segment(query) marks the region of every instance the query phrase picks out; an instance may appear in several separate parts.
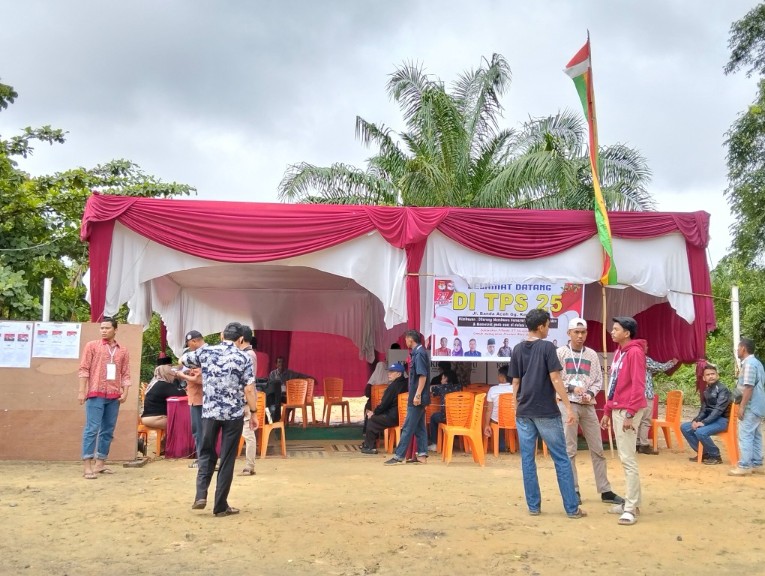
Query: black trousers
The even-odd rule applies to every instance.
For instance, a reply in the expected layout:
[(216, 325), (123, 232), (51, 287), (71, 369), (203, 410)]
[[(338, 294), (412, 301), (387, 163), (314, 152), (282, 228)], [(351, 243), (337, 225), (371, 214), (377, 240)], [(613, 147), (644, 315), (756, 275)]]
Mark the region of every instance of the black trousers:
[(365, 439), (365, 443), (367, 447), (374, 448), (379, 435), (387, 428), (398, 425), (398, 417), (393, 418), (387, 415), (374, 415), (368, 418)]
[(228, 507), (227, 499), (232, 482), (239, 439), (242, 433), (243, 418), (234, 420), (218, 420), (202, 418), (202, 444), (198, 462), (198, 468), (195, 500), (206, 499), (218, 456), (216, 446), (219, 431), (221, 435), (221, 462), (217, 478), (213, 514), (225, 511)]

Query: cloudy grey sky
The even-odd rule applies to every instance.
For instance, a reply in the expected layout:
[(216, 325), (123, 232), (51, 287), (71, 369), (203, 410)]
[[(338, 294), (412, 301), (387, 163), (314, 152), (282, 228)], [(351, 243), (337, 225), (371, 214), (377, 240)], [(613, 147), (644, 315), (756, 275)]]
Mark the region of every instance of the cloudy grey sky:
[(18, 102), (0, 114), (0, 134), (8, 136), (25, 126), (52, 125), (69, 131), (66, 145), (39, 148), (21, 167), (36, 175), (79, 166), (91, 167), (114, 158), (128, 158), (159, 178), (195, 185), (201, 199), (276, 201), (276, 188), (288, 164), (303, 161), (324, 165), (339, 161), (360, 165), (369, 153), (354, 138), (355, 115), (399, 129), (402, 123), (398, 109), (385, 95), (386, 76), (404, 61), (418, 61), (447, 82), (496, 51), (508, 58), (514, 76), (505, 102), (504, 125), (515, 126), (529, 117), (547, 115), (564, 108), (580, 109), (575, 89), (561, 70), (591, 32), (601, 144), (621, 142), (641, 150), (654, 173), (651, 190), (661, 210), (706, 210), (712, 213), (711, 263), (727, 253), (731, 218), (722, 194), (726, 186), (724, 132), (754, 97), (755, 80), (724, 76), (729, 25), (757, 4), (752, 0), (707, 1), (679, 0), (610, 1), (377, 1), (328, 0), (119, 2), (108, 0), (81, 0), (69, 2), (0, 0), (2, 49), (0, 78), (19, 92)]

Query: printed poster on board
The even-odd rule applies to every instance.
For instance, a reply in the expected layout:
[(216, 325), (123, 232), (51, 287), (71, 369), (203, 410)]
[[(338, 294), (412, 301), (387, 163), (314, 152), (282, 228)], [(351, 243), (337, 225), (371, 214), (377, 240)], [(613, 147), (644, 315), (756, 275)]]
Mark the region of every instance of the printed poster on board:
[(525, 317), (530, 309), (539, 308), (549, 311), (551, 315), (550, 331), (547, 339), (557, 345), (567, 343), (567, 326), (569, 320), (582, 315), (584, 299), (584, 286), (580, 284), (539, 281), (524, 281), (480, 284), (471, 288), (461, 277), (436, 277), (433, 295), (433, 336), (431, 340), (431, 360), (436, 361), (442, 360), (484, 362), (500, 362), (510, 357), (512, 348), (527, 336)]
[(31, 364), (33, 322), (24, 322), (4, 321), (0, 323), (0, 367), (7, 368), (30, 368)]
[(75, 359), (79, 358), (81, 323), (39, 322), (35, 322), (33, 356), (45, 358), (62, 358)]

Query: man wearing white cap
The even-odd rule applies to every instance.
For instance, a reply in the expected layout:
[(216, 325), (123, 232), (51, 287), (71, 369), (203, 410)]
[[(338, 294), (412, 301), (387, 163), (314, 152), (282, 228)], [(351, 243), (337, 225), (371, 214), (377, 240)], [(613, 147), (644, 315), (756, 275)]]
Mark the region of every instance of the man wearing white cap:
[[(595, 409), (595, 397), (603, 387), (601, 366), (597, 353), (584, 345), (587, 335), (587, 321), (581, 318), (573, 318), (568, 325), (568, 344), (557, 349), (558, 358), (563, 369), (562, 376), (575, 417), (574, 421), (564, 426), (567, 452), (571, 462), (577, 495), (581, 501), (576, 464), (576, 457), (578, 449), (578, 428), (581, 427), (591, 457), (596, 486), (603, 502), (614, 504), (622, 504), (625, 500), (613, 492), (607, 476), (607, 464), (603, 449), (600, 424)], [(559, 403), (559, 407), (563, 413), (563, 405)]]

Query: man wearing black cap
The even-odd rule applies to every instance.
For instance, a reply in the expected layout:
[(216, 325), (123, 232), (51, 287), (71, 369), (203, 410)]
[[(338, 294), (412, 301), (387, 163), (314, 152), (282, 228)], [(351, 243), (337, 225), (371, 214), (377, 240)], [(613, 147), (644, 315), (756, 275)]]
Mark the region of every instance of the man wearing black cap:
[[(192, 433), (194, 438), (196, 455), (197, 460), (189, 464), (189, 468), (198, 468), (198, 459), (201, 451), (202, 437), (202, 374), (200, 369), (196, 368), (191, 369), (185, 369), (177, 373), (177, 377), (186, 381), (186, 389), (190, 410)], [(190, 330), (185, 337), (185, 347), (190, 351), (194, 351), (206, 346), (206, 344), (201, 333), (195, 330)]]
[(625, 472), (626, 488), (624, 504), (615, 504), (608, 512), (620, 515), (618, 522), (621, 525), (632, 525), (636, 523), (641, 499), (641, 488), (636, 453), (637, 427), (647, 406), (645, 394), (646, 382), (646, 365), (645, 344), (644, 340), (636, 340), (637, 330), (637, 323), (632, 317), (614, 317), (611, 334), (612, 339), (619, 346), (613, 358), (606, 402), (601, 426), (605, 428), (612, 420), (619, 456)]
[(196, 486), (196, 494), (192, 509), (205, 509), (207, 502), (207, 494), (215, 469), (216, 443), (219, 432), (221, 436), (220, 454), (221, 462), (217, 481), (213, 511), (215, 516), (220, 517), (238, 514), (239, 510), (229, 506), (227, 500), (230, 489), (238, 444), (241, 435), (245, 404), (249, 406), (251, 413), (249, 424), (254, 431), (258, 426), (257, 405), (252, 362), (249, 356), (240, 350), (244, 341), (242, 325), (236, 321), (227, 325), (221, 335), (222, 339), (219, 344), (185, 352), (181, 362), (188, 367), (201, 368), (205, 390), (203, 398), (202, 425), (202, 444)]
[(398, 409), (398, 395), (408, 391), (408, 381), (404, 375), (405, 369), (401, 362), (391, 364), (388, 368), (388, 379), (389, 383), (378, 406), (373, 410), (367, 410), (366, 414), (368, 418), (365, 441), (361, 447), (361, 452), (365, 454), (377, 454), (376, 443), (379, 436), (386, 428), (397, 426), (399, 422)]

